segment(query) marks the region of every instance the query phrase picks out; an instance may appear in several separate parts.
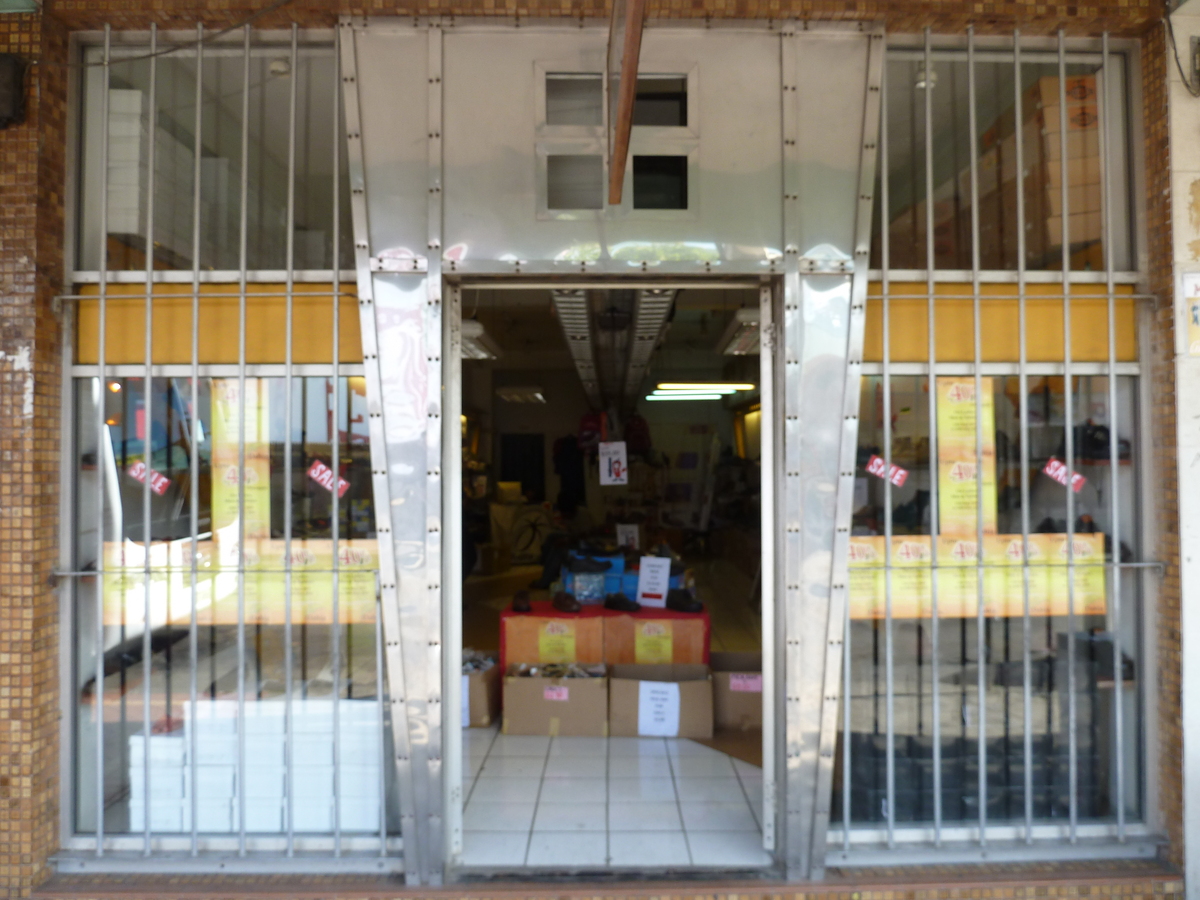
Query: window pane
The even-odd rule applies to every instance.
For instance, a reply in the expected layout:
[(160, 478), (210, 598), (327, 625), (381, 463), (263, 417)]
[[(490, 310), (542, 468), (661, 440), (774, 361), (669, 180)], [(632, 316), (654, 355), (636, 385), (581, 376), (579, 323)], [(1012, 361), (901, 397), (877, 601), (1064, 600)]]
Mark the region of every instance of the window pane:
[(566, 125), (598, 126), (602, 124), (602, 76), (598, 74), (551, 73), (546, 75), (546, 124), (551, 126)]
[[(240, 427), (237, 379), (202, 379), (194, 424), (189, 379), (154, 378), (148, 416), (143, 378), (77, 379), (77, 569), (104, 569), (102, 602), (97, 605), (96, 578), (80, 579), (76, 597), (77, 827), (86, 833), (96, 826), (96, 657), (102, 653), (104, 673), (105, 832), (142, 831), (148, 811), (152, 830), (165, 833), (191, 831), (191, 735), (197, 736), (197, 826), (202, 832), (227, 833), (238, 830), (238, 606), (245, 610), (245, 784), (248, 832), (277, 833), (285, 828), (286, 755), (284, 717), (287, 677), (285, 615), (290, 570), (291, 659), (295, 829), (318, 834), (333, 831), (333, 703), (336, 679), (343, 795), (340, 820), (345, 831), (377, 831), (387, 771), (381, 768), (375, 621), (375, 546), (363, 380), (304, 377), (292, 382), (292, 482), (284, 481), (286, 389), (282, 378), (246, 379), (244, 424)], [(199, 463), (195, 606), (197, 647), (193, 670), (190, 639), (192, 613), (191, 454)], [(334, 667), (332, 490), (340, 491), (337, 610), (341, 641)], [(144, 553), (144, 459), (150, 448), (150, 556)], [(102, 489), (105, 536), (103, 561), (97, 561), (97, 496)], [(284, 499), (290, 492), (293, 510), (291, 556), (284, 541)], [(103, 440), (95, 439), (97, 393), (104, 396)], [(147, 735), (144, 692), (148, 682), (150, 731)], [(190, 700), (193, 677), (200, 701), (194, 710)], [(337, 422), (333, 417), (334, 390), (339, 393)], [(238, 481), (245, 485), (240, 519)], [(245, 551), (239, 554), (239, 530), (245, 533)], [(144, 655), (148, 627), (151, 657)]]

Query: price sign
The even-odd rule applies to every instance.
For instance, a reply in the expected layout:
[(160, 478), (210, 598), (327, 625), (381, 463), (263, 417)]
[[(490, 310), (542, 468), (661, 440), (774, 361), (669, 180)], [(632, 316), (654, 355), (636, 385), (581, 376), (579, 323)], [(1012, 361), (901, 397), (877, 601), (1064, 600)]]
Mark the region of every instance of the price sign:
[(889, 469), (885, 459), (877, 455), (871, 455), (866, 468), (867, 472), (878, 477), (890, 480), (893, 485), (898, 487), (903, 485), (909, 472), (893, 463)]
[[(1042, 472), (1064, 486), (1067, 485), (1068, 477), (1067, 466), (1062, 462), (1051, 456)], [(1086, 478), (1076, 472), (1071, 475), (1071, 486), (1077, 494), (1086, 482)]]
[(622, 441), (604, 442), (599, 444), (600, 484), (604, 486), (628, 484), (628, 477), (626, 443)]
[(671, 560), (668, 558), (643, 556), (640, 561), (637, 602), (644, 606), (665, 607), (669, 585)]
[[(171, 483), (169, 478), (156, 471), (150, 470), (150, 488), (157, 495), (162, 496)], [(144, 461), (137, 461), (127, 470), (127, 474), (143, 484), (146, 479), (146, 467)]]
[[(319, 460), (314, 460), (308, 471), (308, 477), (328, 490), (332, 493), (334, 481), (334, 473), (329, 467)], [(345, 479), (338, 477), (337, 481), (339, 498), (345, 494), (350, 484)]]

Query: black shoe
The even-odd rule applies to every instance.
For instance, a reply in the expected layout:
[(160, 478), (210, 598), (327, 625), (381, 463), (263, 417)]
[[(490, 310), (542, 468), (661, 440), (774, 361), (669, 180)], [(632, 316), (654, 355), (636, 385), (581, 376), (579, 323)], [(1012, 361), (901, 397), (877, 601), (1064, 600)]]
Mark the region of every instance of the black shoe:
[(522, 590), (514, 594), (511, 607), (514, 612), (521, 613), (527, 613), (531, 611), (531, 604), (528, 591)]
[(688, 591), (681, 589), (670, 589), (666, 601), (666, 608), (683, 613), (695, 613), (702, 612), (704, 608), (702, 603), (694, 599)]
[(611, 561), (601, 561), (590, 557), (586, 557), (581, 559), (573, 558), (568, 562), (567, 567), (572, 574), (592, 574), (605, 572), (611, 569), (612, 565)]
[(561, 612), (570, 613), (579, 612), (582, 608), (579, 603), (573, 595), (564, 591), (557, 592), (552, 601), (553, 608)]
[(622, 612), (626, 612), (630, 613), (637, 612), (641, 609), (641, 605), (637, 602), (629, 598), (622, 593), (614, 593), (606, 596), (604, 605), (606, 609)]

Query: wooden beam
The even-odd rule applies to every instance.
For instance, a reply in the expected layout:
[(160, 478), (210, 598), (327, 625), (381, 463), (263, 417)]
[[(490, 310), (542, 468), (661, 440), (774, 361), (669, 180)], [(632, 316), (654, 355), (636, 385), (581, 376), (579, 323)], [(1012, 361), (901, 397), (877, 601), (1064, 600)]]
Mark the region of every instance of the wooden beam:
[(615, 205), (621, 204), (624, 179), (629, 152), (633, 110), (636, 97), (639, 58), (647, 0), (613, 0), (608, 47), (606, 81), (609, 93), (609, 179), (608, 204)]

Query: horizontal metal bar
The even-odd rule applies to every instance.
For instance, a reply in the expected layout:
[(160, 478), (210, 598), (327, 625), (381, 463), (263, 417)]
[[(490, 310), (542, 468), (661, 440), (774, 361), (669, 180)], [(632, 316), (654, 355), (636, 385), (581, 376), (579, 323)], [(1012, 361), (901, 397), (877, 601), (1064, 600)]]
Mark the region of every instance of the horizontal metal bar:
[[(200, 283), (228, 284), (237, 285), (241, 277), (239, 270), (212, 270), (199, 272)], [(193, 270), (155, 270), (152, 280), (156, 283), (181, 283), (192, 284), (194, 280)], [(287, 279), (287, 270), (247, 270), (246, 283), (284, 283)], [(333, 281), (333, 270), (296, 270), (293, 274), (293, 281), (297, 283), (320, 283)], [(138, 270), (108, 271), (106, 279), (107, 283), (144, 284), (146, 279), (144, 271)], [(95, 270), (72, 271), (70, 281), (83, 284), (100, 283), (100, 274)], [(340, 270), (340, 279), (353, 285), (356, 273), (352, 270)]]
[[(865, 848), (886, 847), (887, 831), (882, 827), (851, 827), (851, 845)], [(1059, 824), (1044, 822), (1033, 826), (1032, 837), (1042, 845), (1069, 839), (1070, 829), (1066, 822)], [(933, 827), (930, 823), (897, 827), (895, 833), (897, 842), (908, 844), (931, 843), (933, 838)], [(1117, 824), (1113, 823), (1081, 823), (1076, 830), (1080, 837), (1089, 840), (1106, 840), (1117, 836)], [(988, 825), (988, 834), (1002, 842), (1025, 839), (1025, 824), (1019, 821)], [(974, 824), (943, 826), (943, 834), (950, 843), (978, 840), (978, 829)], [(1130, 836), (1143, 838), (1159, 839), (1145, 824), (1137, 823), (1128, 826)], [(830, 834), (829, 845), (841, 848), (844, 844), (840, 828)]]
[(643, 277), (635, 280), (608, 272), (602, 273), (598, 272), (595, 276), (563, 278), (552, 275), (544, 277), (523, 279), (485, 275), (445, 275), (446, 282), (466, 288), (485, 288), (491, 290), (585, 290), (598, 289), (609, 286), (632, 290), (648, 289), (667, 290), (719, 290), (734, 287), (757, 289), (775, 273), (765, 273), (759, 276), (695, 276), (695, 280), (666, 274), (660, 279), (647, 278)]
[[(1005, 569), (1009, 570), (1026, 569), (1037, 571), (1049, 569), (1103, 569), (1107, 570), (1118, 569), (1163, 569), (1166, 563), (1155, 561), (1149, 562), (1121, 563), (1108, 562), (1098, 563), (1057, 563), (1010, 565), (995, 563), (946, 564), (922, 565), (852, 565), (851, 571), (948, 571), (961, 571), (973, 569)], [(926, 537), (929, 535), (914, 535), (911, 537)], [(898, 536), (902, 538), (909, 536)]]
[[(193, 370), (189, 364), (163, 364), (152, 366), (153, 377), (190, 378)], [(297, 376), (316, 377), (329, 376), (334, 373), (331, 364), (326, 363), (294, 364), (292, 373)], [(132, 364), (122, 365), (105, 365), (104, 377), (141, 378), (145, 373), (144, 366)], [(238, 373), (237, 364), (210, 364), (197, 366), (200, 377), (236, 377)], [(281, 364), (248, 364), (245, 368), (246, 377), (283, 377), (285, 366)], [(71, 377), (79, 378), (96, 377), (99, 371), (96, 365), (73, 365), (70, 369)], [(338, 375), (345, 377), (361, 377), (364, 373), (362, 363), (344, 363), (339, 366)]]
[[(939, 283), (971, 283), (974, 274), (968, 269), (945, 269), (933, 271), (932, 280)], [(892, 283), (917, 282), (923, 283), (928, 280), (927, 269), (891, 269), (888, 274)], [(1018, 283), (1018, 272), (1014, 270), (981, 270), (979, 274), (981, 283)], [(1062, 284), (1062, 275), (1061, 271), (1026, 271), (1025, 282), (1029, 284)], [(1086, 271), (1071, 271), (1070, 284), (1107, 284), (1107, 279), (1104, 272)], [(1114, 272), (1114, 282), (1121, 284), (1136, 284), (1144, 280), (1138, 272)], [(869, 276), (871, 282), (882, 281), (882, 270), (870, 269)]]
[[(236, 851), (238, 843), (236, 834), (199, 834), (197, 849), (211, 856)], [(246, 840), (248, 850), (258, 854), (275, 853), (286, 849), (286, 836), (281, 835), (249, 835)], [(343, 847), (350, 852), (364, 851), (378, 854), (380, 840), (377, 832), (343, 835)], [(170, 853), (191, 848), (191, 836), (186, 833), (157, 833), (153, 837), (155, 847), (158, 851)], [(335, 842), (332, 835), (298, 835), (295, 840), (296, 849), (308, 854), (332, 851)], [(66, 839), (57, 858), (68, 858), (80, 851), (93, 851), (96, 842), (94, 836), (89, 834), (74, 834)], [(141, 835), (104, 835), (103, 842), (106, 850), (118, 852), (140, 850), (143, 845)], [(400, 835), (388, 835), (386, 848), (389, 852), (402, 850), (403, 844)]]
[(1023, 840), (1008, 842), (993, 842), (989, 836), (989, 843), (982, 848), (977, 841), (958, 844), (943, 841), (941, 847), (904, 845), (900, 863), (895, 851), (882, 847), (877, 849), (853, 848), (849, 851), (831, 850), (827, 853), (827, 864), (832, 867), (846, 868), (887, 866), (948, 865), (963, 863), (1047, 862), (1122, 859), (1149, 859), (1157, 855), (1162, 841), (1151, 838), (1131, 839), (1123, 844), (1115, 844), (1112, 839), (1081, 840), (1074, 844), (1028, 844)]
[[(1006, 52), (1002, 50), (975, 50), (975, 62), (992, 63), (1012, 63), (1013, 55), (1011, 49)], [(935, 47), (932, 51), (931, 56), (935, 62), (967, 62), (967, 51), (947, 48), (939, 49)], [(1102, 57), (1099, 53), (1081, 51), (1067, 54), (1067, 63), (1073, 65), (1100, 65)], [(897, 47), (888, 47), (888, 61), (901, 60), (924, 61), (924, 52)], [(1048, 63), (1057, 62), (1057, 53), (1029, 51), (1022, 47), (1022, 63)]]
[[(1137, 376), (1141, 374), (1140, 362), (1117, 363), (1111, 370), (1107, 363), (1086, 363), (1072, 362), (1071, 369), (1074, 376), (1106, 376), (1111, 373), (1117, 375)], [(929, 363), (921, 362), (906, 363), (891, 361), (890, 366), (891, 376), (906, 375), (928, 375)], [(1025, 374), (1039, 376), (1061, 376), (1064, 371), (1063, 363), (1026, 363)], [(940, 375), (974, 375), (974, 364), (970, 362), (952, 363), (938, 361), (935, 371)], [(1017, 376), (1021, 374), (1019, 363), (982, 363), (981, 374)], [(862, 375), (883, 375), (883, 364), (878, 362), (863, 362)]]
[(343, 852), (339, 857), (296, 853), (290, 857), (280, 855), (240, 856), (234, 854), (193, 856), (182, 851), (177, 855), (120, 854), (109, 851), (104, 857), (64, 856), (54, 857), (52, 863), (60, 874), (277, 874), (302, 875), (343, 874), (399, 874), (404, 872), (403, 857), (399, 855), (381, 855), (377, 852), (356, 854)]
[[(300, 566), (289, 569), (252, 569), (228, 567), (203, 567), (199, 573), (222, 574), (280, 574), (301, 572), (315, 574), (326, 574), (334, 572), (349, 573), (378, 574), (376, 569), (362, 569), (343, 566), (336, 569), (326, 568), (312, 568)], [(132, 572), (144, 572), (148, 568), (143, 564), (121, 569), (110, 569), (91, 571), (52, 572), (54, 577), (64, 578), (69, 577), (89, 577), (128, 574)], [(165, 567), (150, 565), (148, 570), (159, 573), (191, 573), (191, 566)], [(322, 538), (314, 540), (326, 540)]]
[[(228, 49), (233, 51), (232, 55), (240, 60), (242, 56), (243, 36), (240, 28), (227, 34), (206, 36), (204, 43), (205, 56), (218, 55), (219, 50)], [(306, 28), (299, 31), (302, 49), (324, 50), (326, 55), (333, 55), (330, 45), (335, 31), (329, 28)], [(251, 49), (252, 56), (265, 45), (290, 45), (291, 29), (255, 29)], [(117, 47), (130, 47), (143, 49), (149, 40), (149, 30), (113, 30), (111, 40), (115, 56)], [(158, 32), (160, 45), (195, 45), (196, 35), (195, 30), (163, 29)], [(72, 33), (85, 47), (99, 46), (103, 39), (104, 31), (87, 30)], [(278, 50), (281, 46), (271, 46), (270, 50)]]

